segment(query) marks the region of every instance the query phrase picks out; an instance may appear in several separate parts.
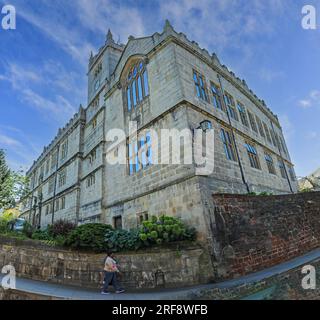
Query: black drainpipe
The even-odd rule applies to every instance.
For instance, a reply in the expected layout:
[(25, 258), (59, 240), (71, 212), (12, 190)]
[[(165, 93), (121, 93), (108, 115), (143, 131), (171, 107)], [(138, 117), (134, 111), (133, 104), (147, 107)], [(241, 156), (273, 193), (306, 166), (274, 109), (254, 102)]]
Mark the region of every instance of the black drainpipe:
[(56, 202), (55, 196), (56, 198), (56, 192), (58, 176), (59, 160), (60, 154), (60, 143), (57, 148), (57, 162), (55, 170), (55, 174), (54, 189), (53, 199), (52, 208), (52, 224), (54, 223), (55, 205), (55, 200)]
[(217, 74), (219, 80), (222, 96), (222, 100), (223, 106), (227, 114), (228, 119), (231, 130), (232, 136), (235, 146), (235, 148), (237, 156), (243, 182), (245, 185), (248, 193), (252, 192), (251, 191), (248, 183), (247, 183), (244, 171), (243, 166), (241, 162), (240, 156), (236, 140), (235, 138), (234, 129), (232, 125), (231, 119), (229, 114), (228, 109), (225, 102), (224, 97), (225, 94), (220, 74)]
[[(286, 175), (286, 176), (289, 186), (291, 193), (294, 193), (290, 180), (287, 170), (286, 164), (285, 163), (283, 159), (285, 158), (282, 155), (282, 154), (281, 150), (280, 145), (277, 144), (276, 133), (274, 129), (273, 122), (270, 120), (272, 130), (276, 141), (277, 147), (278, 150), (281, 158), (282, 163), (283, 163)], [(280, 144), (280, 141), (279, 142)]]

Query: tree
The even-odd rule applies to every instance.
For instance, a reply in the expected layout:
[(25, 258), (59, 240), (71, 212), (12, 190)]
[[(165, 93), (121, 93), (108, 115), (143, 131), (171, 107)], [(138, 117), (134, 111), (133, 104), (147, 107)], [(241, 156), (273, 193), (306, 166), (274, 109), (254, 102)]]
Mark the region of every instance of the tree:
[(20, 173), (10, 170), (6, 162), (5, 155), (4, 151), (0, 149), (0, 210), (11, 208), (15, 207), (18, 202), (25, 197), (28, 193), (28, 180), (25, 176)]

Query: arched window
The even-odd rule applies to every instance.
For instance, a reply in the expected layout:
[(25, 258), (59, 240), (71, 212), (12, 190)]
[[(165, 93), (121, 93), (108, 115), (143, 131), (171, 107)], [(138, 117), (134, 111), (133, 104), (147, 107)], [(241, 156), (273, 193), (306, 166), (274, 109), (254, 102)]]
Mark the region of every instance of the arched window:
[(138, 105), (149, 95), (148, 78), (146, 67), (144, 61), (140, 61), (134, 65), (130, 70), (128, 74), (126, 88), (127, 107), (129, 112), (133, 109)]

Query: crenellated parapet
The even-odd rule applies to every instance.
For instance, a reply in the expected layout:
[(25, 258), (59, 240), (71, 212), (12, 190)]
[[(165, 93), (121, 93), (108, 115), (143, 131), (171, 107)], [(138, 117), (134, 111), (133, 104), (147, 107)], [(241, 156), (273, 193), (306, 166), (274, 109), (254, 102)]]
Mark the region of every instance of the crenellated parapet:
[[(135, 42), (147, 40), (148, 44), (144, 46), (144, 55), (148, 54), (157, 47), (161, 45), (171, 38), (172, 39), (184, 45), (194, 53), (199, 55), (204, 61), (219, 73), (227, 80), (235, 86), (252, 100), (262, 111), (267, 113), (276, 125), (280, 126), (277, 115), (274, 114), (267, 106), (264, 100), (260, 99), (248, 86), (245, 80), (238, 77), (225, 65), (222, 64), (215, 53), (210, 54), (206, 49), (200, 47), (198, 43), (189, 39), (185, 34), (181, 32), (179, 33), (175, 31), (169, 20), (166, 20), (162, 33), (155, 32), (151, 37), (136, 38), (132, 36), (128, 36), (128, 41), (125, 47), (121, 45), (123, 52), (117, 67), (106, 83), (105, 90), (106, 93), (118, 84), (119, 76), (124, 65), (127, 58), (126, 52)], [(109, 34), (109, 39), (105, 46), (115, 43)], [(98, 58), (99, 54), (91, 59), (91, 66)], [(99, 52), (105, 48), (104, 46)]]
[(74, 115), (63, 128), (59, 128), (57, 134), (54, 139), (53, 139), (49, 145), (44, 147), (42, 152), (38, 159), (33, 162), (33, 164), (26, 174), (29, 175), (50, 153), (59, 143), (62, 140), (67, 136), (69, 132), (73, 130), (79, 123), (80, 122), (85, 122), (86, 118), (86, 112), (82, 105), (80, 105), (79, 108), (78, 112), (74, 114)]
[(215, 52), (211, 54), (205, 49), (200, 47), (198, 43), (194, 41), (189, 40), (185, 34), (176, 32), (173, 27), (167, 19), (164, 28), (163, 33), (160, 35), (156, 33), (151, 37), (159, 39), (157, 41), (162, 41), (166, 38), (171, 36), (176, 38), (192, 48), (192, 50), (200, 54), (209, 64), (214, 66), (219, 69), (220, 73), (233, 84), (244, 91), (248, 95), (253, 99), (256, 105), (268, 112), (275, 122), (280, 126), (277, 115), (274, 114), (267, 106), (264, 100), (260, 99), (248, 86), (245, 80), (240, 78), (236, 76), (234, 72), (230, 71), (226, 65), (221, 64), (221, 63)]

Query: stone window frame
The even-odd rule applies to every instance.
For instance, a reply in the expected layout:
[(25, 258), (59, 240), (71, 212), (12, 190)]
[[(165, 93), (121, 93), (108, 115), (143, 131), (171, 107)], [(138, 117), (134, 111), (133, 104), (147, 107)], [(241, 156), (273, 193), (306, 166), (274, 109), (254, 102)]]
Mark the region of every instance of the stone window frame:
[(277, 147), (276, 136), (275, 138), (275, 133), (271, 128), (270, 130), (271, 138), (273, 146)]
[(195, 87), (195, 92), (197, 97), (202, 100), (209, 103), (209, 97), (207, 88), (206, 79), (204, 75), (200, 72), (196, 71), (198, 70), (193, 69), (193, 79)]
[(257, 125), (256, 120), (253, 113), (248, 110), (247, 111), (248, 115), (251, 128), (254, 132), (258, 134), (258, 129)]
[(278, 164), (281, 175), (281, 176), (283, 179), (287, 179), (286, 171), (285, 166), (285, 165), (284, 161), (280, 158), (278, 158)]
[(55, 202), (55, 212), (58, 212), (60, 209), (60, 201), (59, 200), (61, 199), (57, 199)]
[(65, 198), (67, 197), (63, 196), (60, 198), (61, 203), (60, 208), (60, 210), (64, 210), (65, 208), (65, 203), (66, 205)]
[(241, 122), (244, 126), (249, 127), (249, 122), (247, 113), (246, 108), (240, 101), (237, 101), (237, 108), (240, 115)]
[(58, 162), (58, 150), (56, 150), (52, 153), (51, 158), (51, 170), (54, 170)]
[(96, 182), (96, 178), (95, 173), (92, 173), (87, 177), (86, 182), (86, 187), (89, 188), (93, 186), (93, 184), (94, 186)]
[(97, 116), (95, 116), (92, 120), (91, 124), (92, 128), (92, 130), (95, 130), (97, 126)]
[(50, 169), (50, 159), (49, 157), (46, 161), (45, 175), (46, 174), (48, 174)]
[(61, 143), (61, 160), (65, 160), (67, 158), (68, 152), (68, 139), (67, 139)]
[(288, 169), (289, 174), (291, 181), (294, 181), (292, 182), (296, 181), (297, 177), (296, 179), (296, 175), (294, 169), (294, 167), (293, 166), (289, 166)]
[(58, 175), (59, 175), (58, 181), (58, 185), (59, 187), (63, 187), (66, 183), (67, 174), (66, 169), (64, 169), (60, 171)]
[(222, 127), (220, 131), (220, 135), (223, 145), (225, 153), (225, 154), (228, 160), (235, 162), (237, 162), (237, 156), (235, 146), (235, 142), (233, 138), (233, 136), (230, 130), (227, 129)]
[[(116, 215), (118, 216), (114, 216), (113, 219), (113, 225), (114, 229), (121, 230), (123, 229), (123, 226), (122, 215)], [(119, 226), (119, 222), (117, 221), (120, 221), (120, 227), (117, 226)]]
[(138, 136), (138, 140), (132, 140), (128, 139), (127, 144), (127, 154), (128, 170), (128, 174), (131, 176), (138, 172), (147, 168), (152, 165), (152, 140), (151, 134), (148, 130), (145, 134), (141, 134)]
[(253, 144), (249, 142), (245, 142), (245, 146), (247, 150), (247, 152), (249, 159), (250, 164), (253, 169), (261, 170), (261, 166), (259, 156), (256, 148)]
[(264, 130), (266, 134), (267, 141), (271, 144), (272, 144), (271, 136), (270, 134), (270, 130), (265, 122), (263, 122)]
[(231, 118), (237, 121), (239, 121), (239, 117), (237, 113), (237, 111), (235, 105), (235, 101), (232, 95), (226, 91), (225, 90), (224, 97), (225, 104), (227, 107), (227, 112)]
[(210, 89), (212, 97), (212, 103), (214, 107), (222, 111), (226, 111), (224, 109), (224, 106), (222, 102), (222, 94), (220, 86), (219, 86), (215, 83), (212, 81), (210, 81)]
[(126, 104), (126, 108), (127, 112), (131, 112), (139, 107), (145, 100), (150, 94), (149, 85), (149, 77), (145, 59), (140, 59), (132, 65), (127, 73), (127, 74), (124, 86), (124, 93)]
[(137, 214), (137, 225), (138, 227), (141, 226), (144, 221), (148, 221), (149, 219), (149, 213), (146, 211), (142, 212), (141, 212)]
[(265, 159), (267, 164), (268, 170), (270, 174), (276, 175), (276, 172), (273, 159), (271, 155), (267, 152), (265, 152)]
[(94, 70), (94, 78), (97, 78), (98, 76), (102, 71), (102, 62), (99, 62), (95, 69)]
[(43, 182), (45, 167), (44, 163), (42, 163), (39, 169), (38, 184), (39, 185)]
[(48, 194), (51, 194), (54, 190), (54, 178), (50, 178), (48, 182)]
[(256, 115), (256, 121), (260, 135), (261, 137), (266, 138), (265, 132), (264, 131), (262, 122), (260, 118)]
[(281, 136), (279, 136), (280, 144), (283, 151), (286, 155), (290, 155), (288, 153), (288, 150), (287, 150), (284, 138)]
[(88, 156), (89, 164), (92, 166), (95, 161), (97, 157), (97, 148), (94, 148), (89, 154)]
[(45, 214), (46, 216), (53, 213), (52, 211), (53, 209), (52, 202), (50, 202), (46, 205), (46, 209)]

